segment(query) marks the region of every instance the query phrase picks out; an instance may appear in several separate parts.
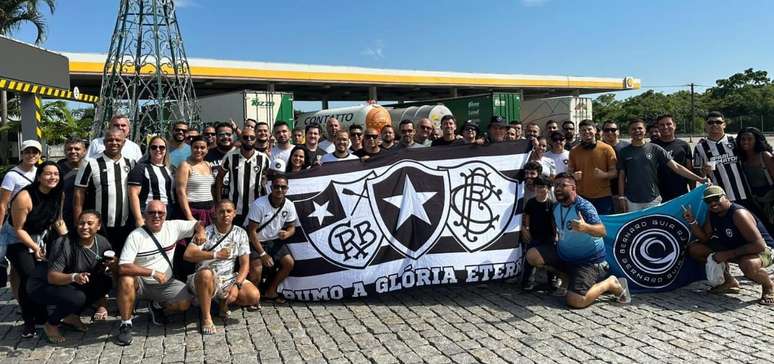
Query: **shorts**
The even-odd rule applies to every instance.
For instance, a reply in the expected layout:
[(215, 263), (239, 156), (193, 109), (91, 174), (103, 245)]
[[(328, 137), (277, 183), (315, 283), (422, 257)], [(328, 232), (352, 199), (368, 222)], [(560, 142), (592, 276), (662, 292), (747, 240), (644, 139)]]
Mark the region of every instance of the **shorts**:
[[(230, 288), (236, 280), (237, 274), (233, 273), (229, 276), (218, 275), (213, 271), (216, 282), (215, 290), (214, 290), (212, 298), (217, 298), (221, 299), (226, 297)], [(196, 295), (197, 294), (195, 282), (195, 277), (196, 273), (195, 273), (188, 276), (187, 280), (186, 285), (191, 293)]]
[(540, 254), (545, 264), (561, 272), (566, 273), (569, 277), (568, 291), (584, 296), (592, 286), (606, 279), (609, 275), (609, 265), (605, 262), (582, 264), (572, 264), (562, 261), (559, 257), (555, 246), (551, 245), (540, 245), (534, 247)]
[[(275, 240), (264, 242), (261, 243), (264, 250), (268, 255), (270, 255), (275, 262), (279, 262), (281, 258), (290, 254), (287, 244), (278, 242)], [(250, 260), (259, 259), (259, 255), (251, 243), (250, 248)]]
[[(761, 267), (765, 269), (770, 266), (774, 263), (774, 252), (771, 247), (765, 246), (764, 250), (757, 255), (761, 261)], [(727, 243), (725, 241), (715, 238), (711, 238), (705, 245), (710, 251), (715, 252), (729, 250)], [(695, 242), (692, 244), (701, 244), (703, 243)], [(730, 261), (734, 263), (734, 260)]]
[(144, 279), (138, 277), (137, 280), (138, 287), (137, 294), (137, 300), (142, 299), (154, 301), (161, 304), (175, 303), (183, 301), (189, 301), (194, 297), (188, 290), (185, 283), (175, 279), (171, 279), (163, 284), (152, 284), (146, 283)]

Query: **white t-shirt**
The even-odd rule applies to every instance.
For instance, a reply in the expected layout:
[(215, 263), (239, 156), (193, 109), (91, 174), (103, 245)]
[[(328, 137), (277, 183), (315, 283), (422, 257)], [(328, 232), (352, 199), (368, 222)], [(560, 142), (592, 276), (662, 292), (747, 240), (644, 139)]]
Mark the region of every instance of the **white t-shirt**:
[[(127, 139), (122, 149), (122, 156), (136, 162), (142, 158), (142, 152), (140, 148), (137, 144), (132, 141)], [(86, 156), (87, 159), (95, 159), (99, 155), (105, 150), (104, 142), (104, 138), (100, 137), (92, 140), (89, 146)]]
[(219, 232), (214, 224), (206, 226), (206, 234), (207, 240), (200, 248), (207, 251), (218, 251), (227, 248), (231, 251), (231, 259), (223, 260), (205, 260), (197, 264), (197, 271), (205, 267), (211, 268), (218, 276), (225, 278), (233, 277), (236, 259), (241, 256), (250, 254), (249, 240), (246, 231), (242, 228), (234, 225), (231, 231), (215, 249), (211, 249), (225, 234)]
[(34, 181), (37, 167), (33, 166), (29, 172), (25, 172), (17, 166), (15, 166), (4, 175), (0, 188), (11, 192), (11, 199), (22, 189)]
[(278, 239), (278, 232), (289, 223), (294, 223), (298, 220), (296, 211), (293, 202), (286, 199), (283, 205), (279, 208), (274, 208), (269, 201), (269, 196), (262, 196), (254, 201), (250, 206), (248, 217), (249, 221), (256, 223), (259, 227), (274, 216), (278, 209), (281, 209), (273, 219), (257, 233), (260, 242), (264, 242)]
[(352, 153), (348, 152), (347, 156), (343, 158), (341, 158), (337, 157), (334, 153), (330, 153), (326, 154), (321, 158), (320, 163), (323, 164), (343, 161), (347, 160), (351, 160), (360, 159)]
[(538, 162), (541, 164), (542, 168), (542, 175), (547, 177), (554, 176), (558, 173), (556, 171), (557, 169), (556, 165), (553, 159), (549, 158), (544, 155)]
[[(172, 279), (173, 275), (172, 268), (160, 253), (156, 245), (152, 239), (143, 228), (136, 228), (128, 236), (120, 256), (119, 264), (134, 264), (148, 269), (152, 269), (165, 274), (167, 278)], [(198, 221), (180, 220), (170, 220), (164, 222), (160, 231), (154, 234), (170, 261), (173, 261), (174, 254), (177, 241), (186, 238), (192, 237), (195, 231), (195, 227)], [(140, 278), (147, 284), (159, 284), (154, 278), (144, 276)]]
[(553, 160), (556, 168), (556, 174), (563, 173), (568, 171), (569, 155), (569, 151), (564, 150), (560, 153), (556, 153), (549, 151), (544, 153), (544, 156)]
[[(287, 165), (288, 161), (290, 157), (290, 154), (293, 149), (293, 145), (290, 143), (290, 148), (286, 149), (282, 149), (277, 147), (272, 147), (271, 152), (270, 150), (271, 169), (276, 170), (275, 166), (277, 165), (276, 160), (283, 160), (283, 165)], [(279, 172), (285, 172), (284, 170)]]

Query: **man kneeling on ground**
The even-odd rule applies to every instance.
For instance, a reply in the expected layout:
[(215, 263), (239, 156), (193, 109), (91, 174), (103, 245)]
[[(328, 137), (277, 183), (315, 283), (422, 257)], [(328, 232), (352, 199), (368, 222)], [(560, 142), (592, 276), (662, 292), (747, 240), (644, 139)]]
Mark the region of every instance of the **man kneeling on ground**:
[(609, 276), (609, 267), (605, 259), (605, 249), (603, 241), (606, 231), (593, 205), (588, 201), (577, 195), (576, 182), (571, 173), (560, 173), (554, 180), (554, 191), (557, 204), (553, 208), (553, 216), (558, 238), (555, 246), (546, 244), (531, 248), (527, 252), (527, 262), (535, 268), (544, 268), (555, 271), (562, 281), (563, 287), (567, 289), (566, 302), (571, 308), (584, 308), (592, 304), (598, 297), (607, 292), (616, 295), (620, 303), (629, 303), (631, 298), (628, 289), (628, 284), (624, 278), (618, 279), (614, 276)]
[[(187, 282), (190, 291), (196, 293), (200, 306), (202, 318), (202, 333), (208, 335), (213, 334), (217, 332), (211, 316), (211, 301), (216, 298), (219, 302), (220, 317), (227, 318), (229, 305), (235, 303), (240, 306), (250, 306), (259, 304), (260, 295), (257, 288), (251, 282), (246, 281), (249, 269), (249, 242), (246, 231), (241, 227), (233, 225), (233, 220), (236, 214), (234, 203), (227, 199), (222, 199), (215, 205), (215, 223), (206, 227), (205, 231), (207, 239), (202, 245), (194, 244), (188, 244), (183, 259), (196, 264), (196, 273), (189, 275)], [(239, 259), (239, 272), (235, 274), (235, 263)]]
[(200, 244), (206, 239), (204, 227), (196, 220), (175, 220), (165, 221), (166, 211), (165, 205), (160, 200), (154, 200), (148, 203), (144, 212), (145, 225), (132, 231), (127, 239), (120, 256), (117, 301), (122, 321), (115, 342), (120, 345), (129, 345), (132, 341), (132, 315), (136, 299), (144, 299), (152, 301), (150, 307), (151, 318), (154, 324), (160, 325), (166, 322), (165, 314), (185, 311), (189, 308), (192, 297), (184, 283), (173, 278), (173, 265), (172, 261), (177, 241), (194, 236), (192, 242)]
[[(770, 246), (774, 245), (774, 240), (757, 217), (740, 205), (733, 203), (727, 198), (724, 190), (720, 186), (714, 185), (708, 187), (704, 192), (703, 198), (708, 207), (707, 219), (703, 224), (699, 224), (689, 207), (684, 207), (684, 218), (689, 223), (692, 233), (698, 238), (698, 242), (690, 244), (688, 251), (689, 255), (701, 263), (706, 263), (709, 255), (714, 253), (713, 259), (719, 263), (736, 263), (745, 276), (751, 280), (762, 285), (762, 296), (758, 303), (765, 305), (774, 305), (774, 285), (765, 268), (772, 264), (772, 251)], [(739, 293), (739, 282), (730, 273), (726, 264), (725, 282), (710, 291), (714, 293)]]
[(272, 269), (275, 264), (279, 264), (279, 269), (271, 280), (270, 284), (264, 293), (263, 298), (280, 304), (286, 302), (277, 291), (278, 285), (292, 272), (294, 261), (285, 241), (294, 235), (297, 215), (293, 202), (287, 201), (285, 197), (288, 190), (288, 182), (286, 177), (278, 174), (272, 177), (270, 194), (257, 199), (250, 205), (248, 233), (252, 247), (249, 280), (259, 287), (263, 268)]

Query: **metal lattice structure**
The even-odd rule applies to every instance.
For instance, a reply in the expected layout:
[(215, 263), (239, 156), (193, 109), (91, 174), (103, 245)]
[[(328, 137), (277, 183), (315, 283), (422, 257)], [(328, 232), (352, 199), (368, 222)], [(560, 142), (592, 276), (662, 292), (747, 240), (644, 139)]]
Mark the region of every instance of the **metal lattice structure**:
[(93, 135), (100, 135), (102, 130), (113, 115), (120, 114), (128, 116), (132, 122), (132, 138), (137, 141), (150, 134), (165, 134), (171, 121), (185, 121), (197, 128), (199, 123), (196, 100), (188, 62), (175, 12), (174, 0), (120, 0), (119, 12), (103, 74), (99, 108), (97, 112), (98, 121), (92, 131)]

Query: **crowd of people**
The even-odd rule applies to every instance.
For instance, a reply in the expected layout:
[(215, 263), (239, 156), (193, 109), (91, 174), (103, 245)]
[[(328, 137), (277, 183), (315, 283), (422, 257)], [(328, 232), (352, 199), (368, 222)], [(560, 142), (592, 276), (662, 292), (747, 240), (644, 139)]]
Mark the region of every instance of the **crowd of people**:
[[(43, 332), (51, 343), (62, 343), (61, 325), (86, 330), (79, 316), (86, 308), (94, 308), (94, 321), (108, 318), (106, 293), (114, 291), (122, 320), (115, 339), (120, 346), (132, 343), (132, 318), (137, 300), (147, 301), (153, 323), (163, 324), (169, 314), (187, 310), (194, 302), (201, 310), (201, 333), (210, 334), (218, 332), (212, 317), (213, 302), (220, 316), (227, 318), (231, 306), (259, 309), (261, 300), (285, 303), (277, 288), (293, 269), (294, 260), (285, 242), (295, 234), (298, 220), (293, 203), (287, 201), (288, 175), (344, 160), (365, 160), (406, 148), (444, 147), (450, 145), (496, 143), (528, 139), (532, 152), (521, 173), (526, 186), (522, 237), (529, 266), (523, 288), (535, 288), (535, 272), (542, 269), (550, 272), (548, 282), (574, 308), (587, 307), (605, 292), (614, 294), (621, 303), (630, 301), (626, 280), (610, 276), (602, 238), (607, 234), (599, 216), (644, 209), (680, 196), (699, 183), (711, 183), (704, 196), (710, 212), (707, 222), (698, 222), (688, 208), (684, 216), (699, 241), (690, 247), (690, 255), (701, 262), (714, 252), (714, 260), (738, 263), (744, 274), (763, 286), (761, 303), (774, 304), (771, 280), (763, 269), (771, 263), (771, 237), (774, 164), (771, 147), (758, 129), (744, 128), (735, 138), (724, 133), (725, 123), (720, 113), (710, 113), (706, 121), (707, 134), (692, 151), (687, 143), (675, 137), (676, 122), (669, 114), (657, 118), (657, 139), (645, 140), (648, 125), (638, 118), (627, 123), (631, 144), (620, 140), (618, 124), (607, 120), (599, 129), (594, 121), (548, 121), (543, 131), (537, 123), (508, 122), (499, 116), (492, 119), (484, 136), (475, 122), (458, 123), (452, 115), (443, 117), (437, 129), (430, 119), (404, 120), (380, 130), (357, 124), (344, 128), (336, 118), (291, 129), (286, 122), (266, 123), (248, 119), (240, 130), (234, 122), (205, 125), (200, 132), (184, 122), (172, 123), (168, 139), (157, 135), (146, 140), (145, 150), (130, 140), (131, 122), (124, 116), (114, 116), (103, 136), (88, 143), (77, 139), (66, 141), (64, 160), (40, 163), (42, 147), (36, 140), (23, 141), (21, 162), (5, 175), (0, 190), (1, 248), (13, 267), (10, 280), (22, 312), (24, 338), (36, 335), (36, 324), (43, 324)], [(730, 274), (717, 291), (727, 292), (739, 288), (735, 279)]]

